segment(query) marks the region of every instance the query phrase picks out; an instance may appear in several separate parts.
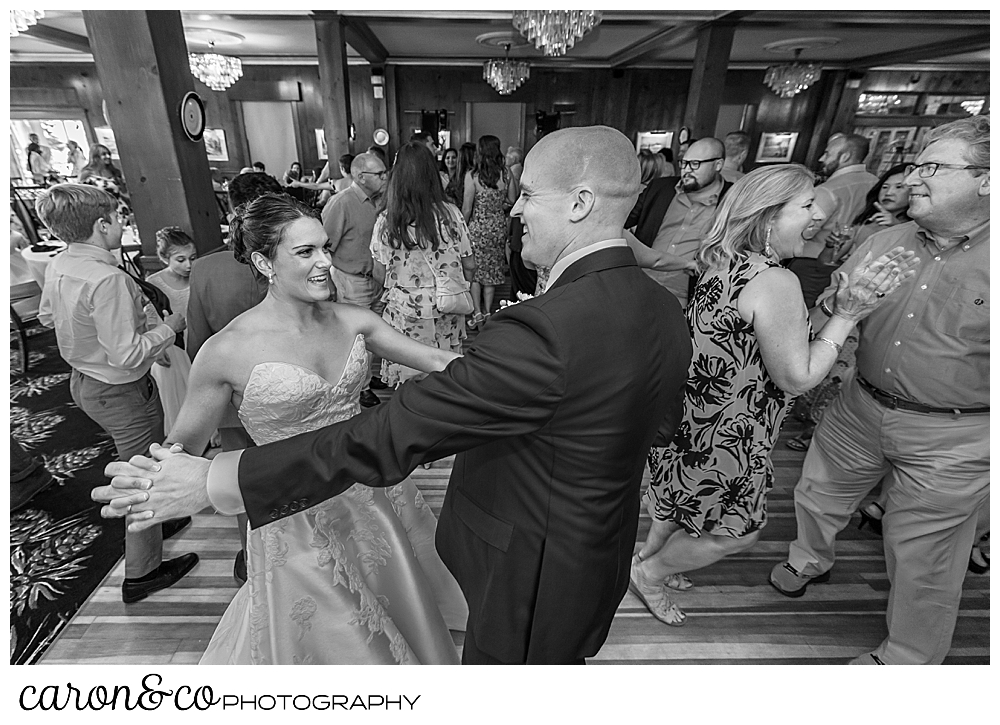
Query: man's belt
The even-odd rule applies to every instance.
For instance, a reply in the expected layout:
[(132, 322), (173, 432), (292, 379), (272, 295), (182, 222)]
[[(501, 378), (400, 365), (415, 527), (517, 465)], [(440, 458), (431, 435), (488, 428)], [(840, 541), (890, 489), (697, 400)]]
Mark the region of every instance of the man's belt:
[(907, 400), (887, 393), (875, 387), (861, 376), (857, 375), (858, 384), (875, 399), (874, 400), (884, 407), (895, 410), (901, 410), (922, 413), (928, 413), (952, 415), (988, 413), (990, 410), (989, 406), (968, 408), (947, 408), (935, 407)]

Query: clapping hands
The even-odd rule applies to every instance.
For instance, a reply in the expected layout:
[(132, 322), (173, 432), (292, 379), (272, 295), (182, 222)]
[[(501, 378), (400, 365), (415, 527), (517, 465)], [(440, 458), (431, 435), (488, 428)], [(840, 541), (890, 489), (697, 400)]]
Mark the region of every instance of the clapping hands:
[(886, 296), (890, 295), (905, 281), (913, 276), (920, 261), (915, 252), (907, 251), (902, 247), (896, 247), (872, 262), (872, 253), (868, 252), (860, 263), (848, 274), (842, 271), (837, 272), (837, 290), (834, 296), (834, 314), (855, 323), (867, 316), (881, 304)]
[(875, 202), (875, 207), (878, 211), (871, 216), (871, 220), (878, 225), (885, 227), (896, 225), (898, 221), (893, 213), (886, 210), (879, 202)]

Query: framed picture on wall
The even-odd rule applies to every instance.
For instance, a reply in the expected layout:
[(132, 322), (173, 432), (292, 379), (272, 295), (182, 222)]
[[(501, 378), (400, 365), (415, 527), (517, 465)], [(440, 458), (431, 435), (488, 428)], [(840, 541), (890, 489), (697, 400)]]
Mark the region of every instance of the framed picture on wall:
[(798, 136), (798, 132), (778, 132), (776, 133), (762, 133), (759, 141), (756, 159), (757, 163), (787, 163), (791, 160)]
[(655, 130), (653, 131), (638, 132), (636, 140), (636, 151), (637, 153), (645, 149), (654, 153), (658, 152), (661, 148), (670, 148), (673, 136), (673, 132)]
[(229, 157), (224, 130), (206, 128), (204, 132), (203, 139), (205, 143), (207, 154), (208, 161), (228, 161)]
[(113, 131), (110, 127), (104, 127), (95, 127), (94, 130), (98, 143), (107, 147), (110, 151), (113, 159), (120, 159)]
[(327, 144), (325, 138), (325, 129), (315, 129), (315, 135), (318, 152), (318, 159), (324, 160), (328, 158)]

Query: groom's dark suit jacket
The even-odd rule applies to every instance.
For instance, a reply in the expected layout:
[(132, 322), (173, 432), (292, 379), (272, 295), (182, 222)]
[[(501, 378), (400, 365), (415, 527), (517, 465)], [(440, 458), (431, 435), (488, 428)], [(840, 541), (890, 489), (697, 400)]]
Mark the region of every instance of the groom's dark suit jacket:
[(389, 486), (405, 478), (419, 463), (458, 453), (437, 529), (437, 549), (465, 592), (470, 609), (469, 626), (479, 650), (504, 663), (565, 663), (594, 655), (603, 643), (629, 582), (629, 564), (637, 534), (641, 473), (653, 439), (664, 445), (678, 423), (691, 349), (689, 334), (676, 298), (641, 272), (627, 247), (594, 252), (571, 265), (546, 294), (495, 313), (466, 355), (442, 372), (402, 386), (390, 402), (325, 429), (245, 451), (239, 465), (240, 486), (252, 526), (257, 527), (335, 496), (357, 481), (372, 486)]

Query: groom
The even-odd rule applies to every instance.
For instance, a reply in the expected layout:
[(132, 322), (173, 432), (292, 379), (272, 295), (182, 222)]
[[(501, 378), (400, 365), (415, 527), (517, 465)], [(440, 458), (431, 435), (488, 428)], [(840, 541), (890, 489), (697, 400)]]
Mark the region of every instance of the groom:
[[(470, 608), (463, 663), (579, 664), (600, 650), (627, 586), (638, 521), (640, 482), (645, 458), (652, 443), (665, 444), (678, 423), (691, 346), (678, 301), (640, 271), (623, 238), (623, 225), (639, 191), (639, 169), (632, 143), (617, 130), (601, 126), (561, 130), (544, 137), (525, 158), (521, 196), (511, 213), (525, 224), (523, 258), (552, 270), (546, 294), (495, 313), (466, 355), (443, 371), (400, 387), (391, 402), (328, 428), (244, 451), (220, 454), (213, 462), (155, 449), (161, 470), (153, 472), (122, 462), (107, 467), (112, 484), (92, 492), (107, 517), (127, 515), (136, 528), (212, 505), (228, 515), (245, 509), (254, 528), (323, 502), (357, 482), (380, 488), (402, 481), (418, 464), (458, 453), (437, 529), (436, 547), (463, 589)], [(134, 458), (131, 463), (152, 469), (149, 459)], [(148, 491), (134, 491), (140, 481), (153, 481)]]

